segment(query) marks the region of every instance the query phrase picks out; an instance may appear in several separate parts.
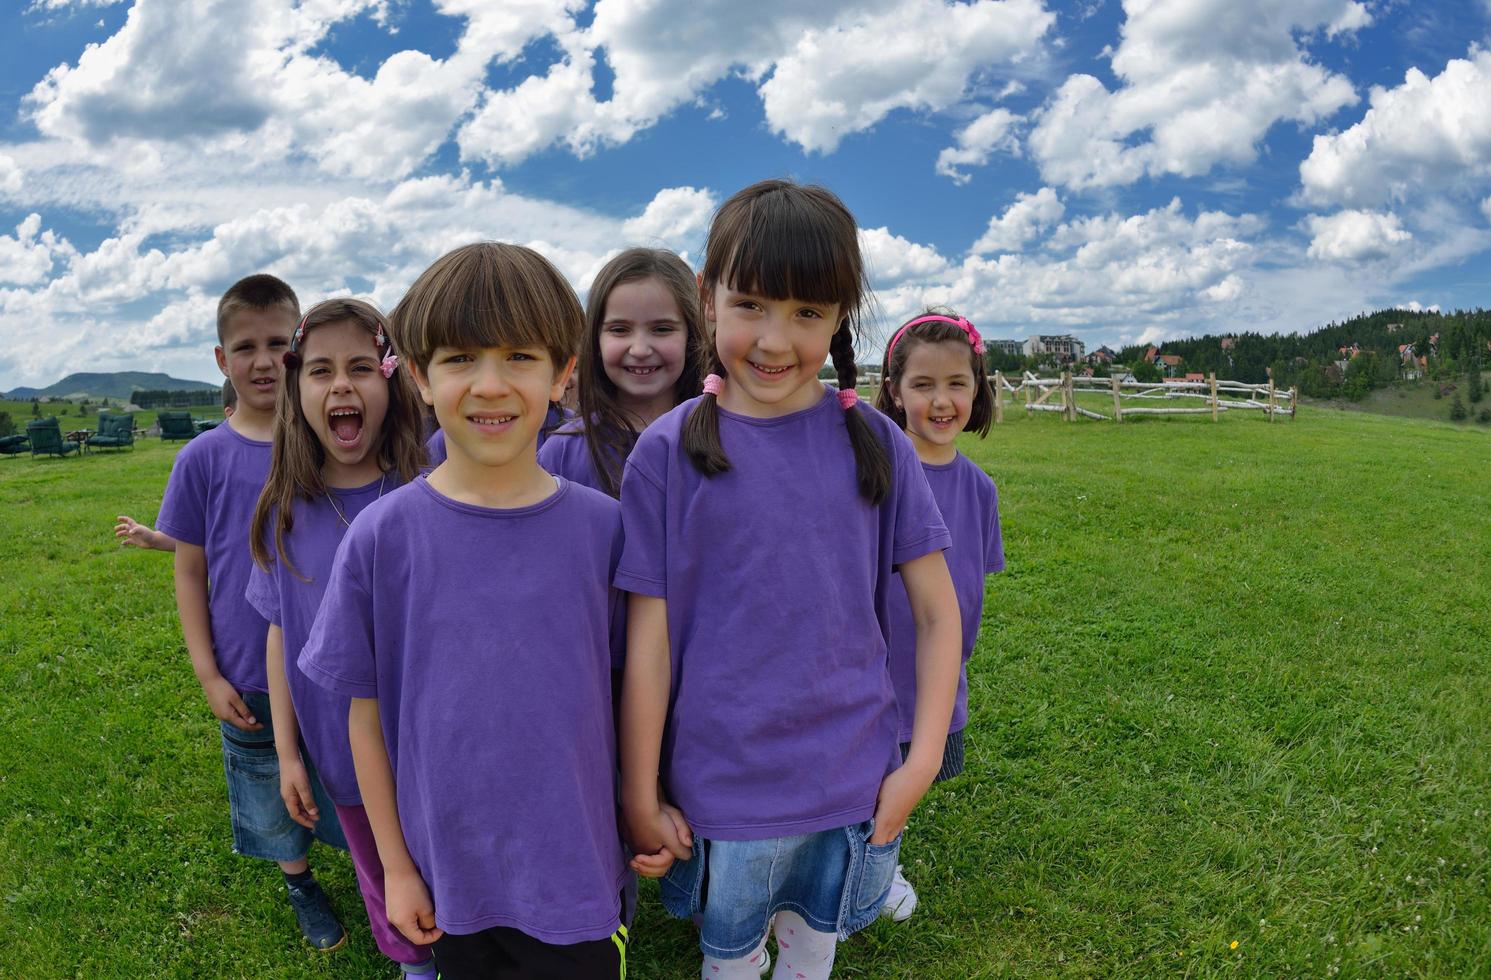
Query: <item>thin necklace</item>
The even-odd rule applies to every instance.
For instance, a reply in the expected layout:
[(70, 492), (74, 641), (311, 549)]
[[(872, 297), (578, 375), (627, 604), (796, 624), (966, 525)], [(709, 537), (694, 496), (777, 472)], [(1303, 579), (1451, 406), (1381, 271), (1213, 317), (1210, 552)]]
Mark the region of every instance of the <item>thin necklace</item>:
[[(350, 528), (350, 523), (341, 509), (336, 502), (336, 495), (332, 489), (328, 487), (328, 499), (337, 515), (345, 527)], [(380, 499), (384, 488), (384, 482), (386, 479), (386, 472), (380, 478), (378, 489), (378, 494), (376, 499)]]

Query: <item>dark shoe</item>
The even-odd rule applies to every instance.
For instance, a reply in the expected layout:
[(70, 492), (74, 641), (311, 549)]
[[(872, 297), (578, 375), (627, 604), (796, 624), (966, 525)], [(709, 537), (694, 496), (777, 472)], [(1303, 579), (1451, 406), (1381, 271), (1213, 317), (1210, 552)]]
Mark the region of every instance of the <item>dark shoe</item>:
[(346, 942), (346, 932), (331, 909), (326, 895), (317, 882), (313, 880), (299, 886), (287, 884), (288, 900), (295, 914), (300, 930), (307, 941), (318, 950), (331, 951), (339, 948)]

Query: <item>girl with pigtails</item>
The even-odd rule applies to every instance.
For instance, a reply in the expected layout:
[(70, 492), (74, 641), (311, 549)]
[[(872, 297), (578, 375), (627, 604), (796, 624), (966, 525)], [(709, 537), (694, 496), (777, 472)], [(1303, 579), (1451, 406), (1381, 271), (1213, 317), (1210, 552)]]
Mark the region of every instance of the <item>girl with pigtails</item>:
[[(832, 192), (773, 179), (743, 189), (722, 205), (712, 221), (700, 283), (701, 308), (714, 336), (704, 393), (664, 415), (642, 433), (625, 465), (621, 496), (625, 544), (613, 582), (630, 596), (621, 717), (622, 812), (636, 871), (661, 876), (667, 910), (699, 923), (704, 978), (763, 977), (768, 971), (767, 933), (775, 927), (778, 978), (825, 978), (831, 972), (836, 942), (875, 920), (894, 877), (902, 828), (939, 770), (957, 685), (961, 630), (958, 605), (943, 553), (951, 543), (910, 440), (888, 418), (857, 401), (854, 338), (869, 297), (853, 217)], [(904, 761), (899, 748), (895, 692), (888, 666), (889, 601), (898, 571), (914, 622), (917, 687), (913, 731)], [(839, 376), (837, 392), (817, 379), (829, 355)]]

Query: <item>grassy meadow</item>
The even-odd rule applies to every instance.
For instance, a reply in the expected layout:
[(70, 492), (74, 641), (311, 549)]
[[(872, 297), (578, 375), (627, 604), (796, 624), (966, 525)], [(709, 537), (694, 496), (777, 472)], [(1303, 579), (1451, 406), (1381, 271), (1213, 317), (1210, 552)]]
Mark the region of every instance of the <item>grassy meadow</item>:
[[(1491, 959), (1491, 670), (1491, 514), (1485, 493), (1491, 437), (1484, 428), (1304, 408), (1295, 422), (1247, 414), (1072, 423), (1011, 410), (1010, 421), (964, 447), (1000, 484), (1009, 571), (991, 579), (972, 680), (967, 774), (933, 790), (911, 823), (902, 858), (923, 902), (907, 924), (878, 923), (840, 948), (838, 977), (1481, 976)], [(118, 512), (153, 521), (176, 445), (147, 439), (133, 452), (65, 459), (0, 459), (0, 870), (0, 976), (393, 977), (372, 945), (348, 861), (319, 849), (312, 860), (353, 934), (346, 948), (326, 956), (302, 947), (272, 865), (231, 855), (216, 730), (188, 666), (174, 616), (169, 556), (116, 547), (110, 529)], [(633, 937), (632, 978), (698, 976), (692, 926), (664, 918), (649, 884)]]

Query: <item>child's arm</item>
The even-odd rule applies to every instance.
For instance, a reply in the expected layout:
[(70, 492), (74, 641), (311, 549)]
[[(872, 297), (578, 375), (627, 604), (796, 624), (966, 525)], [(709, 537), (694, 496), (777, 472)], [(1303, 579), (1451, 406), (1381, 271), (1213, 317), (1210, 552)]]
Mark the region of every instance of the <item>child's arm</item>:
[(958, 602), (942, 551), (936, 551), (902, 564), (899, 568), (916, 626), (916, 676), (917, 690), (912, 741), (905, 763), (883, 781), (877, 802), (872, 844), (888, 843), (901, 833), (912, 810), (930, 787), (940, 767), (957, 691), (961, 656), (962, 632)]
[(386, 917), (409, 941), (419, 945), (430, 945), (444, 934), (436, 925), (432, 899), (407, 849), (398, 814), (394, 780), (381, 727), (378, 700), (369, 698), (352, 698), (349, 716), (349, 738), (359, 789), (384, 871)]
[(625, 835), (636, 857), (631, 862), (634, 871), (653, 878), (663, 874), (675, 858), (687, 860), (691, 856), (692, 834), (679, 811), (663, 802), (659, 781), (659, 759), (671, 685), (671, 666), (666, 599), (632, 593), (628, 604), (627, 651), (621, 702), (621, 750), (622, 810)]
[(183, 635), (195, 673), (214, 715), (220, 720), (247, 731), (257, 731), (263, 727), (251, 714), (236, 689), (218, 670), (211, 634), (208, 604), (208, 582), (205, 552), (201, 547), (178, 542), (174, 562), (174, 576), (177, 605)]
[(116, 537), (121, 545), (130, 545), (149, 550), (176, 551), (176, 541), (168, 535), (136, 521), (128, 515), (118, 515), (114, 531)]
[(282, 627), (271, 622), (266, 639), (266, 663), (269, 694), (279, 768), (280, 791), (288, 813), (294, 821), (310, 830), (319, 819), (319, 812), (299, 748), (298, 725), (285, 671)]

